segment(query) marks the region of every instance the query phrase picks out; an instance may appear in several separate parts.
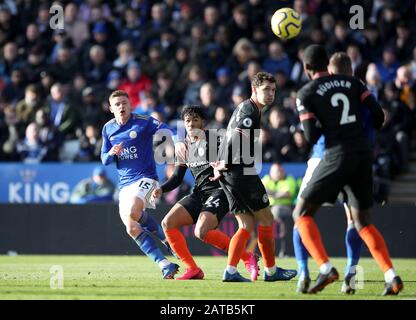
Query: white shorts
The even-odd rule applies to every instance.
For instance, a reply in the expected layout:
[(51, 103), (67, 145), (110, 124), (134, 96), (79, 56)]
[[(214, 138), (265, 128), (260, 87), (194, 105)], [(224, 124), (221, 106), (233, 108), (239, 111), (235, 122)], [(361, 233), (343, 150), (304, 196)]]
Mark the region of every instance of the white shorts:
[(151, 195), (154, 190), (159, 187), (159, 183), (156, 180), (148, 178), (143, 178), (121, 189), (119, 195), (119, 210), (121, 216), (129, 216), (131, 212), (131, 209), (134, 203), (135, 198), (140, 198), (144, 203), (144, 207), (154, 209), (156, 208), (154, 201), (151, 201)]
[(321, 159), (319, 158), (312, 158), (308, 160), (307, 164), (307, 168), (304, 176), (302, 180), (301, 186), (298, 195), (298, 199), (300, 195), (301, 196), (302, 193), (304, 189), (305, 189), (313, 174), (313, 173), (321, 161)]

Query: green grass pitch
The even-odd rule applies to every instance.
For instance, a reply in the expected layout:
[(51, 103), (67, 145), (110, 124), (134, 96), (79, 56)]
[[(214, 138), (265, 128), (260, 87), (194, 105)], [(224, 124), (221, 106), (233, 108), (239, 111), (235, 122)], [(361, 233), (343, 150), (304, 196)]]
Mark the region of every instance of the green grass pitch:
[[(262, 272), (257, 283), (221, 283), (221, 277), (226, 261), (225, 257), (196, 257), (196, 261), (203, 269), (206, 276), (204, 281), (188, 281), (162, 280), (158, 267), (146, 257), (140, 256), (23, 256), (0, 256), (0, 299), (142, 299), (157, 300), (180, 299), (190, 300), (195, 299), (235, 300), (284, 299), (387, 299), (380, 296), (384, 285), (383, 276), (373, 259), (365, 258), (361, 259), (360, 264), (364, 271), (364, 289), (358, 290), (354, 296), (347, 296), (340, 293), (341, 281), (329, 285), (324, 291), (316, 295), (302, 295), (295, 292), (297, 278), (287, 282), (265, 283), (262, 279)], [(405, 289), (399, 296), (386, 298), (390, 300), (401, 299), (416, 299), (416, 259), (394, 259), (395, 266), (404, 281)], [(63, 289), (51, 289), (50, 284), (57, 285), (51, 270), (51, 266), (61, 266), (63, 271)], [(296, 268), (296, 261), (292, 258), (277, 259), (279, 267)], [(344, 269), (345, 259), (335, 258), (331, 260), (341, 274)], [(317, 266), (311, 260), (312, 279), (317, 276)], [(241, 263), (239, 267), (243, 275), (247, 275)], [(184, 270), (182, 265), (180, 272)]]

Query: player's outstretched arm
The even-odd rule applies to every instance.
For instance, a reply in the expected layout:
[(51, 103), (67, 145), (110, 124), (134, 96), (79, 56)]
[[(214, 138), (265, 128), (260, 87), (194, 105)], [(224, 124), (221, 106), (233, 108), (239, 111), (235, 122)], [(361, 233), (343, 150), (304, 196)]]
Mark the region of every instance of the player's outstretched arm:
[(163, 194), (164, 193), (165, 193), (173, 190), (179, 186), (182, 182), (184, 178), (187, 168), (185, 165), (176, 165), (173, 173), (168, 179), (168, 180), (163, 183), (160, 188)]

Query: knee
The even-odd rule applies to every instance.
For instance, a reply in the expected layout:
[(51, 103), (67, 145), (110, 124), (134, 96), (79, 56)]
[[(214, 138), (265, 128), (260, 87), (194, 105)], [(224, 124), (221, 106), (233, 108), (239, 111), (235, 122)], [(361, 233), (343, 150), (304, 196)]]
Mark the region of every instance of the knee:
[(126, 226), (126, 231), (128, 235), (134, 239), (139, 235), (141, 230), (140, 229), (138, 226), (134, 225), (130, 225)]
[(209, 230), (205, 226), (201, 225), (197, 225), (195, 228), (194, 233), (195, 237), (201, 240), (202, 241), (204, 241), (206, 235)]
[(161, 225), (164, 231), (176, 228), (177, 227), (174, 221), (175, 220), (170, 217), (171, 216), (167, 216), (162, 220)]
[[(272, 213), (268, 210), (261, 215), (258, 220), (259, 224), (265, 226), (272, 226), (273, 224), (274, 219)], [(254, 227), (253, 228), (254, 230)]]

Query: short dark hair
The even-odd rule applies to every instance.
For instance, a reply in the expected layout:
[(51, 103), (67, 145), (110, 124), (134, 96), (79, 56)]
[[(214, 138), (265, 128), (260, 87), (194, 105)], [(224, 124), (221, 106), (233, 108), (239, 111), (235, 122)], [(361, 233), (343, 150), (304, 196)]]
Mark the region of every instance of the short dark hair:
[(319, 72), (320, 71), (326, 71), (329, 61), (328, 56), (324, 47), (320, 45), (314, 44), (312, 44), (307, 47), (304, 52), (304, 57), (303, 61), (306, 66), (308, 70)]
[(252, 78), (251, 82), (251, 85), (254, 87), (259, 87), (264, 84), (264, 82), (276, 83), (276, 79), (275, 78), (272, 74), (265, 72), (259, 72)]
[(330, 65), (335, 69), (337, 74), (350, 75), (353, 73), (351, 60), (349, 56), (344, 52), (336, 52), (330, 57), (329, 64)]
[(188, 116), (198, 116), (203, 119), (205, 119), (205, 115), (204, 111), (202, 107), (197, 105), (185, 105), (182, 109), (181, 114), (181, 118), (183, 121), (185, 117)]
[(117, 97), (125, 97), (129, 98), (129, 97), (128, 93), (122, 90), (115, 90), (117, 91), (113, 91), (110, 95), (108, 99), (110, 103), (110, 101), (111, 99)]

